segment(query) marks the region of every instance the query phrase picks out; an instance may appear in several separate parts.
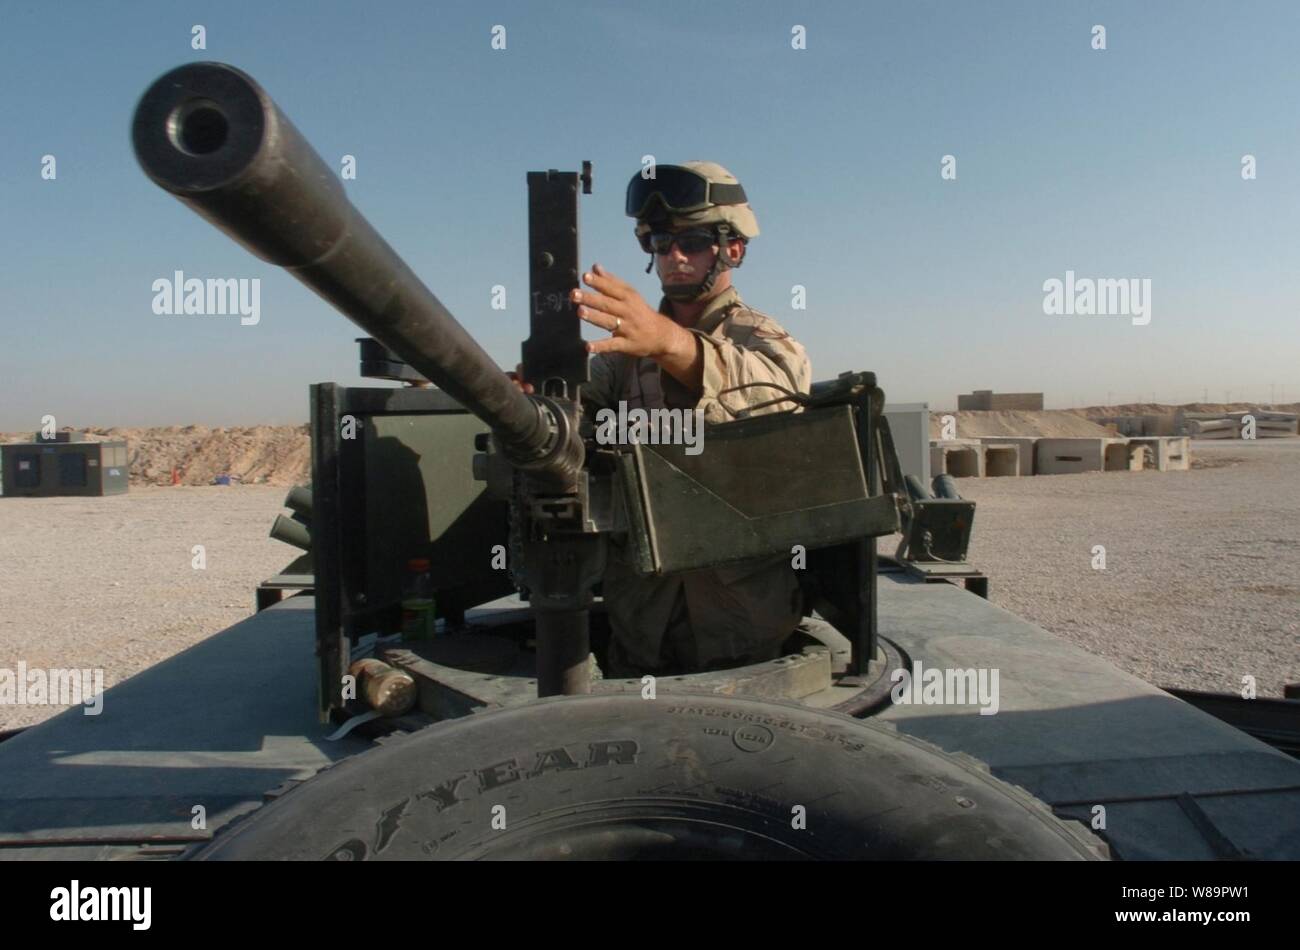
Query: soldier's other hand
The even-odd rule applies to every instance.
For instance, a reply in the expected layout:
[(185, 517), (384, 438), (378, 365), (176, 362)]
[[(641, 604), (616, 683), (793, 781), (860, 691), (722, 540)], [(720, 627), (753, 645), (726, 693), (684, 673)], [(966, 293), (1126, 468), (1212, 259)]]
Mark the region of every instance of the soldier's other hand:
[(522, 363), (517, 364), (516, 371), (507, 371), (506, 375), (520, 390), (526, 394), (531, 394), (535, 391), (533, 385), (522, 380), (523, 370)]
[(589, 353), (613, 352), (657, 359), (682, 346), (682, 336), (689, 333), (649, 305), (637, 291), (624, 281), (595, 264), (590, 272), (583, 274), (583, 280), (592, 290), (575, 289), (572, 293), (572, 301), (578, 305), (578, 316), (585, 321), (610, 332), (611, 336), (606, 339), (589, 342), (587, 348)]

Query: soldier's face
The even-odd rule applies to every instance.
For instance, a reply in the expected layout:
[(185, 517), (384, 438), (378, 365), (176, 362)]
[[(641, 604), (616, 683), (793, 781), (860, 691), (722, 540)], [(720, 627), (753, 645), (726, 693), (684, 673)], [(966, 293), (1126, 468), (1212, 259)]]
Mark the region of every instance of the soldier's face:
[[(656, 265), (662, 284), (693, 283), (702, 281), (712, 267), (719, 248), (717, 244), (691, 254), (685, 254), (675, 242), (666, 254), (656, 255)], [(734, 264), (739, 261), (742, 251), (741, 241), (731, 241), (726, 251)]]

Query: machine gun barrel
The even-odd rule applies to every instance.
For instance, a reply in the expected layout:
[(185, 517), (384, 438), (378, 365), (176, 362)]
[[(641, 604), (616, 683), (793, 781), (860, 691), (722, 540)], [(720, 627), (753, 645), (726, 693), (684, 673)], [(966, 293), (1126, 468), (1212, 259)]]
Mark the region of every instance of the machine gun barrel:
[(545, 401), (524, 396), (347, 198), (339, 179), (257, 83), (235, 67), (212, 62), (183, 65), (159, 78), (141, 98), (133, 119), (133, 142), (137, 159), (148, 177), (264, 260), (283, 267), (485, 422), (494, 432), (512, 463), (546, 473), (569, 477), (582, 464), (581, 443)]

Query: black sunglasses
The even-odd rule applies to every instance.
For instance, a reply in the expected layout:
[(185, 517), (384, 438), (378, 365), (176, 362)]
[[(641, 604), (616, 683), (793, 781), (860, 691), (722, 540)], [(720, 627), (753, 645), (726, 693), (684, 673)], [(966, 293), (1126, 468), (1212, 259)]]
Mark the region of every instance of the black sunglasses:
[(742, 185), (712, 182), (694, 170), (674, 165), (656, 165), (654, 169), (655, 178), (645, 178), (639, 173), (633, 177), (628, 185), (625, 210), (628, 216), (644, 218), (652, 201), (658, 200), (667, 212), (690, 212), (712, 206), (744, 203), (747, 199)]
[(681, 232), (646, 232), (639, 237), (644, 252), (660, 255), (667, 255), (674, 244), (687, 256), (710, 248), (719, 242), (714, 232), (710, 230), (695, 229)]

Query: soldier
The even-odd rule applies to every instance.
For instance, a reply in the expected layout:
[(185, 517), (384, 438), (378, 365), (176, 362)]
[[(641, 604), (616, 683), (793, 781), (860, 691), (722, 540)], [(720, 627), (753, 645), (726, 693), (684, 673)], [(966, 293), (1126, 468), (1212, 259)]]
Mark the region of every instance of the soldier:
[[(657, 270), (664, 295), (657, 311), (631, 286), (597, 264), (582, 279), (590, 289), (573, 291), (580, 318), (611, 333), (608, 338), (589, 343), (591, 382), (581, 392), (587, 409), (616, 408), (621, 400), (630, 409), (700, 409), (706, 424), (731, 421), (739, 411), (753, 407), (752, 414), (797, 409), (790, 401), (757, 407), (780, 399), (783, 389), (809, 393), (812, 373), (805, 351), (774, 319), (745, 305), (732, 283), (731, 271), (742, 265), (749, 240), (759, 234), (756, 218), (737, 179), (715, 162), (688, 162), (634, 175), (627, 189), (626, 214), (636, 219), (635, 234)], [(662, 577), (638, 576), (618, 545), (612, 545), (602, 588), (613, 632), (606, 671), (610, 676), (677, 673), (771, 660), (802, 617), (801, 593), (787, 555)]]

